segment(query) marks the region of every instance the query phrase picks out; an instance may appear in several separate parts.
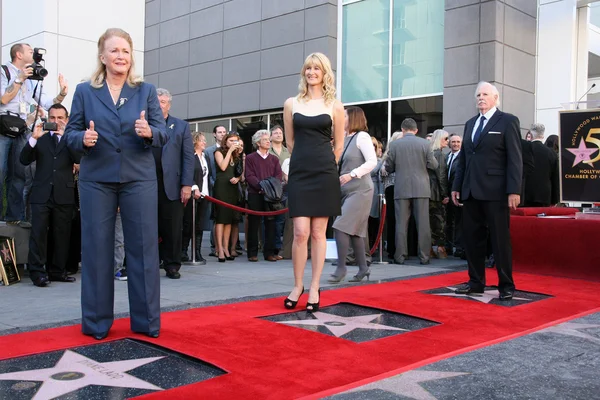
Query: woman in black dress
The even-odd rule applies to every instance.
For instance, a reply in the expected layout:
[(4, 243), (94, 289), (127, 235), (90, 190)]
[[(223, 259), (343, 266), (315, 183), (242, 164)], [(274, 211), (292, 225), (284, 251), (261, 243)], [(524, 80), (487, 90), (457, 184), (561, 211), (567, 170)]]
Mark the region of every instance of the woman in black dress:
[[(344, 141), (344, 127), (345, 117), (343, 105), (335, 97), (334, 77), (329, 59), (321, 53), (312, 53), (306, 59), (300, 73), (299, 95), (287, 99), (284, 105), (284, 122), (287, 147), (291, 154), (288, 182), (288, 197), (289, 215), (293, 219), (294, 239), (292, 250), (295, 284), (290, 294), (284, 301), (285, 308), (290, 309), (295, 307), (304, 290), (303, 277), (307, 259), (307, 243), (310, 235), (311, 245), (312, 278), (306, 310), (310, 312), (318, 311), (320, 303), (320, 279), (324, 265), (327, 242), (325, 234), (329, 217), (341, 215), (341, 195), (337, 163), (341, 155)], [(333, 150), (331, 142), (333, 132)]]
[[(232, 205), (238, 205), (239, 195), (238, 183), (241, 177), (235, 177), (235, 165), (240, 157), (239, 152), (239, 137), (237, 133), (230, 133), (223, 138), (221, 147), (215, 152), (216, 176), (216, 180), (214, 186), (214, 197), (217, 199)], [(215, 232), (216, 248), (219, 262), (225, 262), (226, 259), (230, 260), (234, 260), (229, 251), (229, 246), (232, 224), (238, 224), (240, 217), (239, 212), (225, 206), (215, 205)]]

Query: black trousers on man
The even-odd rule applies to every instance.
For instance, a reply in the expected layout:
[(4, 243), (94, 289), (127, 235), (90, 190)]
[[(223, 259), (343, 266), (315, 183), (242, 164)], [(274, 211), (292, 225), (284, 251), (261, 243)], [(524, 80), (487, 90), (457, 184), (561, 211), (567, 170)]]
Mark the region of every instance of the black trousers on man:
[[(247, 257), (256, 257), (258, 253), (258, 245), (259, 233), (261, 221), (261, 217), (249, 214), (248, 217), (248, 244)], [(265, 217), (265, 242), (263, 245), (263, 252), (265, 259), (270, 256), (274, 256), (276, 251), (275, 246), (275, 219), (272, 217)], [(257, 211), (268, 211), (264, 196), (260, 194), (248, 193), (248, 205), (249, 209)]]
[(447, 250), (453, 251), (454, 246), (458, 252), (463, 251), (462, 236), (462, 208), (454, 205), (451, 200), (446, 206), (446, 223), (445, 227), (446, 231), (446, 244)]
[(181, 266), (182, 230), (184, 207), (180, 200), (169, 200), (165, 192), (163, 180), (159, 178), (158, 185), (158, 232), (161, 239), (159, 246), (159, 256), (163, 263), (165, 271), (170, 272), (178, 272)]
[[(42, 276), (48, 276), (50, 280), (66, 277), (67, 272), (66, 269), (69, 253), (72, 220), (74, 205), (70, 204), (55, 204), (53, 193), (51, 193), (48, 201), (43, 204), (31, 203), (31, 209), (32, 225), (30, 234), (28, 260), (28, 269), (30, 277), (33, 281)], [(48, 236), (49, 228), (52, 232), (53, 241), (52, 260), (47, 260), (48, 250)]]
[(464, 244), (468, 263), (469, 285), (476, 290), (484, 289), (486, 285), (485, 268), (485, 261), (488, 236), (486, 231), (489, 227), (489, 235), (495, 260), (499, 281), (498, 289), (501, 294), (507, 291), (514, 291), (515, 287), (512, 275), (512, 248), (510, 238), (510, 214), (508, 206), (508, 200), (502, 201), (481, 201), (470, 198), (464, 201), (463, 214), (463, 232)]

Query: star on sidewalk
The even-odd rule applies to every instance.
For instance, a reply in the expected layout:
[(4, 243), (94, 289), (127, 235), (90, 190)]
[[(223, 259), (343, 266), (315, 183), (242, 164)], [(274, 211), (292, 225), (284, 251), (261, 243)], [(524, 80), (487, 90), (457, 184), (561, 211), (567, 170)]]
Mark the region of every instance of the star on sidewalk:
[(367, 390), (378, 389), (383, 390), (405, 397), (416, 400), (436, 400), (436, 397), (423, 388), (419, 383), (469, 374), (462, 372), (441, 372), (435, 371), (413, 370), (394, 377), (372, 383), (349, 391), (350, 392), (359, 392)]
[[(572, 167), (574, 167), (578, 164), (582, 162), (590, 161), (591, 160), (590, 156), (599, 149), (587, 148), (585, 145), (584, 140), (580, 140), (578, 148), (567, 148), (565, 149), (575, 155), (574, 163)], [(593, 167), (592, 163), (586, 162), (589, 164)]]
[(42, 369), (22, 371), (0, 374), (0, 380), (29, 381), (35, 381), (44, 382), (31, 400), (46, 400), (55, 398), (90, 385), (108, 386), (115, 387), (145, 389), (159, 391), (163, 389), (126, 373), (125, 372), (158, 360), (165, 357), (153, 357), (101, 363), (72, 351), (66, 350), (61, 358), (54, 367)]
[[(453, 297), (469, 298), (486, 304), (490, 303), (491, 301), (499, 298), (499, 291), (496, 289), (490, 289), (484, 290), (484, 293), (479, 293), (459, 294), (453, 293), (458, 288), (454, 287), (445, 287), (453, 292), (452, 293), (434, 293), (435, 295)], [(531, 299), (524, 298), (520, 297), (513, 297), (513, 300), (531, 301)]]
[(372, 322), (380, 317), (384, 314), (374, 314), (351, 317), (344, 317), (333, 314), (321, 312), (315, 312), (311, 314), (317, 319), (310, 319), (290, 321), (279, 321), (280, 323), (294, 325), (325, 326), (335, 337), (340, 337), (356, 329), (385, 330), (406, 331), (410, 331), (410, 330), (374, 323)]
[(588, 324), (569, 322), (565, 323), (561, 324), (547, 328), (537, 332), (538, 333), (548, 333), (548, 332), (581, 338), (600, 344), (600, 338), (596, 337), (584, 332), (579, 331), (583, 329), (594, 328), (600, 328), (600, 325), (596, 324)]

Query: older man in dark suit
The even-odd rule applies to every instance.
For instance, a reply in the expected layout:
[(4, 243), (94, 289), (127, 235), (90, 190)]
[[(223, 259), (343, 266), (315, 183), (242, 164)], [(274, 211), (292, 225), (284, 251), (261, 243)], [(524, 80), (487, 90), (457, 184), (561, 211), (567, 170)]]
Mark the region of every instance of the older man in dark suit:
[(512, 275), (512, 253), (509, 227), (510, 209), (516, 209), (520, 202), (523, 163), (521, 149), (519, 119), (515, 116), (501, 111), (496, 107), (499, 103), (499, 93), (495, 86), (487, 82), (479, 82), (476, 91), (476, 98), (479, 114), (468, 121), (464, 127), (463, 143), (452, 191), (452, 199), (456, 207), (463, 203), (463, 234), (469, 271), (469, 282), (456, 289), (457, 294), (482, 293), (486, 285), (485, 271), (486, 229), (489, 228), (492, 246), (498, 272), (500, 300), (510, 300), (513, 296), (515, 287)]
[[(34, 285), (40, 287), (46, 286), (50, 281), (75, 282), (75, 278), (67, 276), (66, 266), (69, 255), (69, 244), (75, 199), (75, 188), (73, 170), (73, 164), (78, 163), (80, 158), (69, 150), (63, 137), (64, 130), (68, 120), (68, 110), (60, 104), (54, 104), (49, 109), (49, 121), (57, 124), (56, 131), (47, 132), (42, 129), (42, 124), (37, 125), (20, 155), (20, 160), (23, 165), (29, 165), (36, 160), (37, 164), (30, 198), (32, 218), (28, 260), (28, 270)], [(52, 259), (47, 258), (48, 250), (47, 246), (49, 229), (52, 233), (53, 240)]]
[(531, 143), (535, 166), (526, 182), (525, 199), (525, 206), (530, 207), (545, 207), (559, 203), (559, 171), (558, 158), (555, 152), (543, 144), (545, 128), (543, 124), (532, 124), (530, 131), (533, 135), (533, 139)]
[(403, 264), (408, 254), (407, 239), (408, 224), (411, 213), (414, 215), (417, 226), (418, 235), (419, 257), (421, 264), (429, 264), (431, 245), (431, 231), (429, 217), (429, 201), (431, 192), (428, 169), (435, 170), (439, 166), (430, 148), (430, 142), (416, 136), (418, 131), (416, 122), (411, 118), (407, 118), (402, 122), (401, 127), (404, 136), (401, 140), (397, 140), (391, 143), (389, 147), (388, 157), (385, 163), (385, 170), (389, 173), (395, 172), (394, 198), (396, 219), (396, 250), (393, 261), (398, 264)]
[[(462, 243), (462, 210), (451, 201), (446, 204), (446, 233), (447, 249), (450, 249), (449, 253), (453, 254), (456, 257), (466, 259)], [(454, 132), (449, 139), (451, 152), (447, 155), (445, 160), (447, 165), (448, 175), (448, 187), (450, 193), (455, 178), (462, 142), (462, 137)]]
[(162, 239), (159, 248), (159, 254), (168, 278), (175, 279), (180, 279), (182, 236), (182, 229), (184, 208), (191, 197), (191, 188), (194, 182), (194, 151), (189, 126), (187, 122), (169, 115), (172, 100), (172, 96), (166, 89), (158, 88), (157, 93), (159, 102), (166, 125), (166, 131), (169, 138), (167, 143), (162, 147), (152, 148), (156, 164), (158, 184), (158, 221), (159, 235)]

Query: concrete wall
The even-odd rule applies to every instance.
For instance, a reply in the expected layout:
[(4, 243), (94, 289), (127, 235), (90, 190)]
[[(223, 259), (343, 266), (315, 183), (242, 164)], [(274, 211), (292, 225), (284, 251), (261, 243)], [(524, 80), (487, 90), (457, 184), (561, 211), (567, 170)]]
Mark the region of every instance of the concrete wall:
[(173, 95), (172, 115), (186, 119), (195, 119), (281, 108), (286, 98), (296, 93), (300, 70), (305, 57), (312, 52), (319, 51), (329, 55), (334, 69), (336, 64), (337, 0), (146, 0), (145, 79), (159, 87), (167, 88)]
[(443, 122), (446, 129), (452, 132), (462, 133), (465, 121), (477, 114), (474, 96), (476, 85), (479, 81), (489, 81), (497, 86), (501, 96), (501, 110), (519, 116), (522, 128), (526, 128), (534, 122), (535, 108), (536, 64), (537, 0), (506, 0), (502, 1), (468, 0), (446, 0), (445, 28), (444, 91), (444, 111)]
[(59, 72), (65, 76), (69, 84), (69, 93), (63, 104), (69, 108), (76, 85), (90, 76), (96, 65), (98, 37), (109, 27), (118, 27), (124, 29), (132, 36), (137, 73), (143, 74), (144, 30), (144, 0), (102, 0), (100, 7), (94, 2), (78, 0), (28, 0), (25, 15), (22, 2), (14, 0), (4, 0), (2, 4), (2, 62), (10, 61), (9, 50), (13, 43), (26, 42), (32, 46), (46, 48), (47, 52), (45, 59), (49, 74), (44, 83), (44, 90), (51, 95), (55, 95), (59, 88), (57, 77)]

